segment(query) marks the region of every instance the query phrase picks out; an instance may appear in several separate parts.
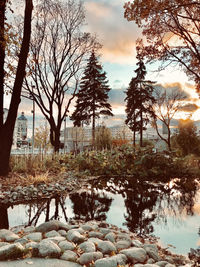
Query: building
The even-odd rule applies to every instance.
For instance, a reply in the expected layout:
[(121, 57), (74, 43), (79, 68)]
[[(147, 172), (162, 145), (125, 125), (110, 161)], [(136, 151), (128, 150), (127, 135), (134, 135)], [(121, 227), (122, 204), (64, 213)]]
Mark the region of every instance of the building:
[(19, 117), (18, 117), (16, 122), (17, 128), (17, 130), (15, 134), (17, 139), (16, 142), (17, 140), (16, 144), (17, 142), (17, 147), (20, 147), (25, 145), (26, 146), (28, 145), (27, 138), (27, 131), (28, 121), (24, 114), (24, 113), (23, 111)]
[[(23, 146), (27, 146), (28, 142), (27, 141), (27, 133), (28, 121), (24, 114), (24, 112), (22, 112), (20, 116), (17, 119), (15, 125), (13, 137), (13, 142), (12, 149)], [(8, 109), (4, 108), (3, 113), (4, 111), (4, 123), (8, 115)]]

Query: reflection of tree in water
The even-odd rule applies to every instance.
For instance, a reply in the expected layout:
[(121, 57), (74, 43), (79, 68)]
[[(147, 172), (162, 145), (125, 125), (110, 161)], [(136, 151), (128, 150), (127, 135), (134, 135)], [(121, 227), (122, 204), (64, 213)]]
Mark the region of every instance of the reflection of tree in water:
[[(66, 222), (68, 221), (68, 219), (66, 213), (65, 201), (65, 197), (61, 196), (57, 196), (54, 198), (42, 201), (38, 203), (35, 203), (29, 204), (27, 211), (28, 219), (27, 225), (36, 225), (41, 215), (44, 214), (45, 216), (45, 222), (51, 220), (60, 218), (59, 211), (59, 205), (61, 209)], [(55, 208), (53, 214), (51, 208), (52, 210), (53, 205), (51, 205), (54, 200), (55, 202)], [(50, 215), (51, 213), (51, 217)]]
[(108, 192), (121, 194), (124, 198), (124, 200), (127, 211), (125, 217), (126, 222), (124, 223), (131, 231), (136, 232), (140, 234), (149, 234), (154, 231), (152, 223), (155, 221), (158, 223), (162, 222), (167, 223), (167, 217), (168, 215), (176, 217), (176, 222), (179, 217), (181, 222), (181, 214), (193, 215), (193, 208), (197, 189), (194, 181), (186, 179), (177, 180), (177, 181), (171, 184), (172, 186), (162, 183), (153, 183), (145, 181), (140, 180), (133, 177), (128, 178), (122, 177), (123, 178), (108, 179), (104, 179), (103, 182), (97, 181), (95, 185), (98, 188), (102, 188), (102, 183)]
[(126, 220), (127, 221), (123, 224), (127, 226), (129, 230), (133, 232), (137, 232), (139, 234), (149, 234), (153, 232), (153, 227), (151, 223), (155, 220), (157, 214), (153, 212), (153, 208), (156, 202), (158, 194), (155, 190), (153, 190), (146, 184), (142, 184), (136, 181), (135, 181), (133, 187), (125, 191), (125, 204), (127, 211), (127, 215), (124, 215)]
[(70, 198), (73, 204), (73, 210), (75, 215), (74, 219), (83, 219), (84, 221), (95, 220), (105, 220), (106, 218), (106, 214), (108, 211), (111, 205), (113, 199), (112, 198), (108, 198), (105, 193), (100, 194), (92, 190), (91, 192), (87, 192), (77, 193), (71, 195)]
[(8, 207), (3, 205), (0, 205), (0, 213), (1, 217), (0, 222), (0, 229), (7, 229), (9, 228), (8, 215), (8, 210), (7, 212)]

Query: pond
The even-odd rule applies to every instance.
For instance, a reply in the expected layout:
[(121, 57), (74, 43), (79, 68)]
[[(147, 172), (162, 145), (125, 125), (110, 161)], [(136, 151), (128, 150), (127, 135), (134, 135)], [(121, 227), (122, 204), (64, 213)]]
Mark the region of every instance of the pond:
[(105, 220), (109, 223), (117, 225), (119, 227), (126, 228), (143, 236), (151, 234), (160, 238), (159, 243), (165, 247), (169, 246), (171, 251), (180, 254), (187, 254), (191, 248), (196, 248), (200, 243), (199, 233), (200, 221), (200, 191), (198, 185), (192, 181), (184, 180), (180, 181), (177, 179), (167, 184), (161, 183), (152, 183), (145, 181), (139, 181), (138, 179), (130, 177), (129, 179), (121, 177), (110, 179), (104, 178), (96, 180), (86, 189), (69, 195), (56, 196), (55, 198), (41, 201), (36, 203), (21, 204), (10, 207), (0, 206), (1, 218), (0, 228), (11, 227), (24, 224), (27, 225), (35, 225), (51, 219), (59, 219), (64, 222), (74, 219), (82, 220), (86, 221), (91, 220)]

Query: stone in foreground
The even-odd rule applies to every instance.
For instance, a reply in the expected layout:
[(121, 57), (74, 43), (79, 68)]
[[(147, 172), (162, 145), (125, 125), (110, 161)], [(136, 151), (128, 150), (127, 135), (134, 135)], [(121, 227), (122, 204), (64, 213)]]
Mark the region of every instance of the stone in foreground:
[(120, 253), (121, 253), (127, 256), (128, 259), (133, 263), (143, 263), (145, 262), (147, 258), (147, 254), (145, 250), (142, 248), (128, 248), (130, 249), (125, 249), (120, 251)]
[(0, 247), (0, 260), (14, 259), (19, 258), (23, 256), (25, 251), (24, 247), (19, 243), (13, 243), (15, 244), (11, 244)]

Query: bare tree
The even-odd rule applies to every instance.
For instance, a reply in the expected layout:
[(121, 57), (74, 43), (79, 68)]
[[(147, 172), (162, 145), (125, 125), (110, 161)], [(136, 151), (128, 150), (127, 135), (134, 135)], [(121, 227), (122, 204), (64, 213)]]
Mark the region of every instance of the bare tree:
[(78, 87), (79, 79), (86, 58), (89, 52), (98, 46), (96, 39), (89, 34), (82, 31), (82, 27), (85, 21), (84, 9), (82, 3), (74, 0), (68, 0), (64, 2), (57, 0), (42, 0), (37, 9), (36, 20), (34, 23), (34, 33), (31, 42), (31, 47), (30, 58), (27, 71), (26, 86), (27, 90), (38, 106), (50, 125), (50, 140), (55, 152), (59, 152), (60, 142), (60, 131), (63, 120), (68, 114), (70, 105), (74, 97)]
[(7, 175), (9, 171), (9, 163), (11, 148), (13, 140), (13, 135), (15, 123), (17, 115), (18, 107), (21, 100), (21, 93), (23, 81), (25, 74), (25, 69), (29, 48), (30, 39), (31, 33), (31, 21), (33, 5), (32, 0), (25, 0), (25, 10), (23, 28), (23, 34), (22, 41), (20, 44), (20, 51), (18, 56), (18, 60), (14, 83), (12, 89), (12, 95), (8, 115), (4, 122), (3, 115), (4, 94), (5, 72), (5, 65), (6, 55), (5, 50), (7, 42), (6, 34), (5, 30), (6, 20), (5, 14), (7, 5), (9, 4), (7, 0), (0, 1), (0, 175)]
[[(159, 137), (166, 143), (169, 149), (170, 151), (171, 149), (171, 135), (170, 124), (176, 113), (180, 110), (183, 105), (182, 102), (186, 97), (185, 93), (183, 91), (171, 89), (160, 88), (156, 88), (154, 92), (155, 96), (155, 102), (152, 107), (154, 112), (153, 125), (155, 128)], [(160, 121), (166, 126), (167, 132), (167, 137), (161, 135), (158, 129), (158, 122)]]

